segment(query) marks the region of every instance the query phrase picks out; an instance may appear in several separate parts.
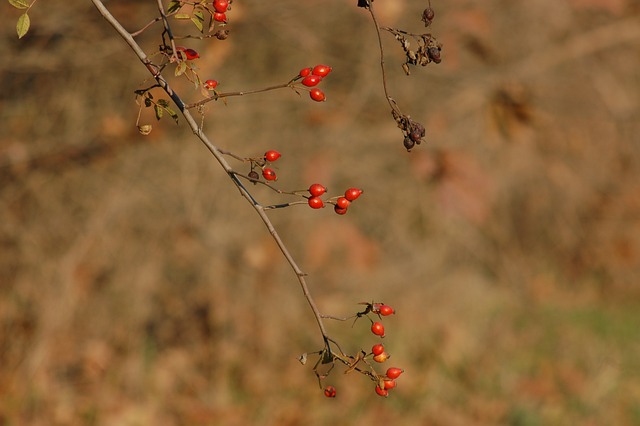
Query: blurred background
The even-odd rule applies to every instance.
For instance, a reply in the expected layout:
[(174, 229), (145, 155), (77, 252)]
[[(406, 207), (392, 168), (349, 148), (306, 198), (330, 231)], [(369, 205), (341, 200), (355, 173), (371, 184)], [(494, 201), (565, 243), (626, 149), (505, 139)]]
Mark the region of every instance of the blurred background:
[[(325, 62), (334, 72), (321, 83), (329, 101), (318, 104), (287, 89), (207, 104), (204, 128), (215, 144), (243, 156), (256, 156), (271, 148), (284, 154), (276, 164), (280, 188), (294, 190), (322, 181), (334, 195), (353, 185), (366, 191), (345, 216), (301, 207), (271, 211), (270, 216), (305, 272), (322, 312), (345, 317), (359, 309), (358, 302), (376, 300), (393, 305), (399, 314), (386, 320), (388, 365), (406, 369), (391, 397), (379, 398), (367, 378), (335, 370), (326, 383), (338, 388), (337, 399), (324, 398), (309, 364), (301, 367), (296, 357), (321, 348), (321, 339), (295, 277), (254, 212), (188, 128), (143, 111), (141, 122), (154, 125), (149, 137), (137, 133), (134, 90), (149, 84), (147, 72), (88, 1), (70, 0), (57, 6), (38, 1), (30, 13), (33, 28), (22, 41), (14, 35), (18, 11), (2, 2), (0, 132), (0, 425), (349, 425), (372, 424), (435, 425), (640, 425), (640, 10), (638, 0), (432, 1), (436, 16), (429, 30), (443, 43), (442, 63), (402, 73), (403, 53), (391, 35), (383, 34), (390, 92), (404, 112), (427, 127), (426, 142), (407, 154), (382, 92), (376, 35), (368, 14), (353, 1), (234, 1), (227, 41), (186, 40), (182, 43), (201, 52), (197, 63), (201, 77), (218, 79), (221, 91), (253, 89), (289, 81), (301, 68)], [(427, 1), (376, 0), (380, 24), (424, 33), (420, 17)], [(107, 5), (129, 30), (139, 29), (157, 13), (153, 2), (110, 0)], [(350, 353), (377, 343), (363, 320), (355, 324), (329, 322), (330, 333)], [(159, 47), (157, 25), (137, 39), (150, 53)], [(258, 185), (253, 194), (264, 203), (283, 201)], [(190, 85), (174, 85), (191, 102), (200, 98)], [(193, 27), (175, 24), (177, 34)]]

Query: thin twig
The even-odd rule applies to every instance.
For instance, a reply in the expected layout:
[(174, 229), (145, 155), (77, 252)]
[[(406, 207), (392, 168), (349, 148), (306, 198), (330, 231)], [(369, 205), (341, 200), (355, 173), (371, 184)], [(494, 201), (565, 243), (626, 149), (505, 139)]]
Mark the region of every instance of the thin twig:
[(235, 96), (242, 96), (250, 94), (260, 93), (289, 87), (292, 87), (290, 82), (288, 83), (280, 84), (264, 88), (251, 90), (230, 92), (217, 93), (213, 96), (191, 104), (185, 106), (189, 109), (203, 105), (209, 102), (224, 98)]
[(393, 111), (395, 111), (399, 116), (403, 115), (397, 106), (396, 102), (391, 97), (388, 90), (387, 83), (385, 63), (384, 49), (380, 30), (374, 10), (373, 6), (373, 2), (369, 2), (369, 6), (367, 8), (372, 18), (375, 28), (378, 41), (380, 53), (380, 63), (382, 76), (383, 88), (386, 99)]

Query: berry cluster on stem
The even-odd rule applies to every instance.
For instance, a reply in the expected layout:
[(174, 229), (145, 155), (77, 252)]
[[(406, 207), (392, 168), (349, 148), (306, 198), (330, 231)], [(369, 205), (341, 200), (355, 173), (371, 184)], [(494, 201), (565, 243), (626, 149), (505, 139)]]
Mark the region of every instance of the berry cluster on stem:
[[(323, 319), (343, 320), (366, 318), (370, 321), (370, 331), (381, 340), (387, 334), (382, 319), (395, 313), (394, 309), (384, 303), (364, 302), (365, 309), (347, 318), (322, 315), (309, 290), (306, 277), (280, 237), (267, 214), (267, 210), (305, 204), (314, 209), (321, 209), (327, 204), (333, 205), (336, 214), (344, 215), (350, 207), (363, 193), (362, 189), (354, 187), (347, 188), (344, 193), (336, 196), (328, 196), (326, 186), (315, 182), (305, 190), (285, 191), (274, 187), (278, 177), (273, 164), (282, 157), (280, 152), (270, 149), (254, 157), (243, 157), (214, 145), (203, 131), (203, 123), (198, 124), (189, 110), (194, 109), (204, 118), (205, 105), (211, 101), (287, 88), (299, 93), (306, 90), (313, 101), (324, 102), (327, 96), (318, 86), (333, 71), (330, 66), (321, 64), (301, 69), (295, 76), (286, 82), (263, 88), (242, 91), (220, 92), (218, 80), (210, 78), (203, 81), (198, 73), (197, 61), (201, 55), (191, 47), (176, 44), (176, 40), (193, 38), (223, 41), (229, 37), (229, 31), (226, 27), (233, 0), (171, 0), (165, 9), (163, 0), (157, 0), (158, 16), (137, 31), (129, 32), (109, 11), (102, 0), (91, 0), (94, 6), (142, 62), (155, 81), (153, 85), (135, 91), (136, 100), (140, 106), (136, 123), (141, 134), (146, 135), (151, 132), (151, 124), (140, 124), (142, 108), (152, 108), (158, 121), (167, 114), (178, 124), (178, 110), (190, 128), (215, 158), (244, 198), (248, 201), (265, 225), (298, 279), (302, 292), (314, 315), (324, 344), (322, 349), (312, 353), (319, 356), (313, 369), (326, 397), (335, 398), (338, 392), (333, 385), (321, 386), (336, 363), (346, 365), (346, 374), (355, 371), (368, 377), (374, 382), (376, 394), (386, 397), (397, 386), (396, 381), (404, 370), (397, 367), (391, 367), (378, 374), (373, 365), (385, 363), (390, 357), (384, 345), (377, 341), (369, 351), (361, 350), (353, 355), (346, 354), (337, 342), (328, 335)], [(424, 126), (402, 112), (388, 91), (381, 30), (392, 34), (400, 44), (406, 56), (402, 68), (409, 76), (409, 66), (425, 66), (430, 63), (440, 63), (442, 46), (431, 34), (416, 34), (394, 28), (379, 26), (372, 0), (357, 0), (357, 6), (367, 9), (374, 23), (380, 51), (383, 89), (393, 117), (404, 136), (404, 147), (409, 151), (423, 140), (426, 134)], [(255, 185), (261, 184), (280, 194), (296, 196), (299, 200), (273, 205), (262, 205), (250, 191), (242, 179)], [(202, 99), (187, 104), (169, 85), (167, 69), (173, 70), (173, 78), (187, 78), (202, 95)], [(157, 51), (148, 54), (135, 39), (152, 28), (157, 22), (160, 27), (158, 31), (161, 44)], [(30, 18), (27, 13), (36, 1), (9, 0), (12, 6), (24, 10), (17, 23), (18, 37), (23, 37), (29, 29)], [(169, 18), (191, 22), (198, 34), (174, 35)], [(227, 162), (226, 155), (249, 165), (249, 171), (246, 175), (238, 172)], [(435, 15), (430, 3), (420, 17), (426, 28), (432, 24)], [(155, 90), (164, 92), (168, 99), (158, 98), (151, 92)], [(326, 372), (320, 373), (318, 366), (330, 365)], [(307, 353), (299, 357), (303, 365), (307, 359)], [(412, 42), (417, 43), (417, 48), (411, 46)]]

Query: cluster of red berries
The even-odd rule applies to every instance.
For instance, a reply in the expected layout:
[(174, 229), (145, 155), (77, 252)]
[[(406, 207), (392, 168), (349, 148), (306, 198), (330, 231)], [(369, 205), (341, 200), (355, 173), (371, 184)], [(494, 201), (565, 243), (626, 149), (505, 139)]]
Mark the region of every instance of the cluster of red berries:
[[(395, 314), (395, 310), (390, 306), (383, 303), (374, 303), (364, 302), (365, 307), (364, 311), (360, 312), (355, 315), (356, 319), (366, 315), (371, 321), (371, 330), (373, 334), (382, 338), (385, 336), (385, 330), (381, 321), (383, 317), (389, 316)], [(389, 394), (389, 391), (393, 389), (397, 386), (396, 380), (405, 370), (395, 367), (389, 367), (383, 375), (375, 372), (372, 367), (369, 375), (375, 382), (375, 393), (386, 398)], [(376, 363), (383, 363), (391, 357), (386, 351), (383, 343), (376, 343), (371, 347), (371, 352), (365, 355), (365, 351), (362, 351), (363, 358), (357, 358), (365, 361), (371, 357)], [(336, 396), (336, 389), (332, 386), (328, 386), (324, 388), (324, 393), (326, 397), (332, 398)], [(379, 319), (379, 321), (374, 321), (369, 318), (369, 314), (375, 314)]]
[[(387, 305), (380, 303), (374, 303), (367, 305), (371, 307), (366, 310), (375, 314), (379, 316), (387, 316), (395, 314), (395, 310), (391, 307)], [(372, 323), (371, 329), (372, 333), (381, 337), (385, 337), (384, 327), (380, 321), (376, 321)]]
[[(404, 370), (398, 368), (392, 367), (387, 369), (386, 373), (382, 376), (378, 376), (378, 382), (376, 385), (375, 390), (378, 395), (386, 397), (391, 389), (396, 387), (396, 380)], [(391, 306), (381, 303), (368, 303), (365, 314), (370, 312), (377, 315), (380, 319), (384, 316), (395, 315), (395, 311)], [(375, 362), (382, 363), (387, 361), (390, 357), (382, 343), (373, 344), (370, 354)], [(372, 321), (371, 330), (374, 335), (385, 338), (385, 329), (381, 321)]]
[(212, 4), (214, 10), (213, 17), (214, 20), (221, 23), (227, 23), (227, 18), (226, 13), (229, 8), (230, 2), (229, 0), (214, 0)]
[(273, 150), (269, 150), (265, 152), (263, 159), (264, 159), (264, 163), (262, 166), (262, 175), (264, 179), (269, 181), (273, 181), (277, 180), (277, 176), (275, 172), (272, 168), (266, 166), (266, 164), (274, 162), (279, 159), (282, 155), (277, 151)]
[(297, 78), (301, 80), (302, 85), (311, 88), (309, 93), (312, 100), (319, 102), (325, 101), (326, 97), (323, 91), (315, 87), (332, 71), (332, 68), (326, 65), (321, 65), (319, 64), (312, 68), (308, 67), (301, 70)]
[(403, 369), (394, 367), (389, 367), (386, 371), (385, 375), (379, 377), (379, 381), (375, 388), (375, 392), (380, 396), (387, 397), (389, 394), (389, 390), (393, 389), (397, 386), (396, 380), (404, 371)]
[[(334, 197), (326, 201), (329, 203), (334, 204), (334, 210), (337, 214), (342, 215), (346, 214), (348, 208), (352, 201), (357, 200), (363, 192), (363, 190), (358, 188), (349, 188), (345, 191), (344, 196)], [(324, 186), (318, 183), (314, 183), (309, 187), (308, 192), (311, 194), (307, 198), (308, 205), (314, 209), (324, 208), (325, 203), (321, 197), (327, 190)]]

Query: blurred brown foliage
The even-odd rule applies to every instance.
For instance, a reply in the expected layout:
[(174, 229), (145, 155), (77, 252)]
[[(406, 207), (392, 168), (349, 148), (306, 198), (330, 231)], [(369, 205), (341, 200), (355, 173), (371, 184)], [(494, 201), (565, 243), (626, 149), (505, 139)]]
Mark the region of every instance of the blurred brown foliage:
[[(399, 311), (388, 323), (386, 342), (394, 364), (407, 370), (392, 398), (378, 398), (367, 380), (334, 372), (329, 381), (339, 389), (336, 400), (324, 399), (308, 366), (301, 368), (295, 357), (322, 345), (295, 278), (252, 211), (185, 127), (143, 116), (155, 129), (147, 138), (136, 133), (134, 91), (148, 75), (88, 1), (71, 0), (56, 6), (40, 1), (31, 12), (32, 30), (21, 42), (15, 38), (15, 11), (2, 2), (0, 134), (0, 425), (139, 424), (172, 425), (218, 424), (231, 425), (365, 424), (444, 425), (640, 424), (640, 286), (640, 6), (636, 0), (580, 0), (524, 2), (431, 1), (437, 15), (430, 29), (444, 45), (441, 63), (403, 75), (401, 53), (391, 37), (385, 38), (391, 90), (402, 109), (427, 126), (426, 143), (407, 154), (382, 96), (375, 34), (366, 13), (351, 1), (235, 2), (226, 42), (187, 41), (200, 52), (201, 76), (220, 80), (220, 90), (252, 89), (288, 80), (303, 66), (329, 63), (335, 70), (323, 83), (329, 101), (319, 105), (285, 91), (209, 104), (204, 127), (216, 144), (244, 156), (279, 149), (278, 184), (295, 190), (319, 179), (335, 192), (355, 184), (366, 192), (345, 218), (304, 208), (277, 210), (270, 215), (304, 268), (323, 312), (336, 315), (352, 314), (362, 300), (384, 300)], [(382, 23), (420, 32), (422, 1), (376, 0)], [(133, 31), (155, 15), (154, 3), (111, 0), (106, 5)], [(374, 342), (365, 327), (330, 324), (334, 336), (353, 352)], [(156, 31), (140, 37), (150, 51), (157, 48)], [(256, 195), (266, 202), (274, 195), (257, 188)]]

